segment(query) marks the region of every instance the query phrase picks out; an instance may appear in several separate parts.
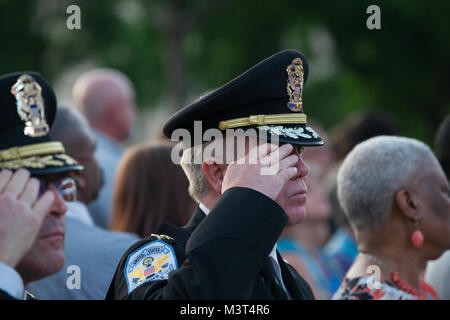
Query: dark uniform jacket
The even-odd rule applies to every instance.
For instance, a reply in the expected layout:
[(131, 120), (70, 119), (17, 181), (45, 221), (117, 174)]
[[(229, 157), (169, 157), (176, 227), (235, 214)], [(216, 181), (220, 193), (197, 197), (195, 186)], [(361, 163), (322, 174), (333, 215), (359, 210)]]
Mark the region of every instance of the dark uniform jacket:
[[(4, 290), (0, 289), (0, 300), (17, 300), (17, 298), (11, 296), (7, 293)], [(26, 295), (26, 299), (29, 300), (36, 300), (36, 297), (27, 291), (25, 291)]]
[[(106, 299), (137, 299), (141, 300), (172, 299), (287, 299), (288, 297), (283, 289), (275, 283), (275, 272), (269, 255), (287, 222), (288, 218), (282, 208), (275, 202), (261, 193), (251, 189), (235, 187), (227, 190), (205, 219), (204, 213), (198, 208), (187, 225), (180, 228), (165, 223), (156, 231), (162, 235), (153, 235), (134, 244), (122, 257), (110, 286)], [(127, 276), (130, 260), (137, 261), (136, 255), (146, 257), (137, 250), (156, 240), (163, 241), (172, 247), (177, 261), (177, 268), (168, 274), (168, 278), (161, 280), (146, 278), (130, 292)], [(289, 265), (277, 253), (284, 283), (293, 299), (314, 299), (311, 289), (304, 279)]]
[(17, 300), (17, 299), (9, 295), (9, 294), (4, 291), (0, 289), (0, 300)]

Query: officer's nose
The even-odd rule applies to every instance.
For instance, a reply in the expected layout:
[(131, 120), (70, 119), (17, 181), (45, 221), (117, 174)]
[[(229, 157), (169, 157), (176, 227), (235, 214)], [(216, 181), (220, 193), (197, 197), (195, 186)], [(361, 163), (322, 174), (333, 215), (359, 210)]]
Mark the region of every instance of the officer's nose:
[(301, 178), (306, 177), (309, 172), (309, 168), (302, 158), (303, 148), (303, 147), (294, 145), (294, 150), (293, 148), (292, 154), (296, 154), (299, 158), (299, 162), (298, 160), (296, 167), (297, 167), (297, 174), (294, 178), (300, 177)]
[(297, 164), (297, 173), (299, 177), (306, 177), (309, 172), (309, 168), (302, 158), (301, 154), (300, 156), (299, 154), (299, 160)]
[(53, 193), (55, 197), (52, 205), (50, 209), (50, 213), (55, 215), (60, 216), (64, 215), (67, 211), (67, 206), (64, 200), (58, 190), (52, 184), (50, 188), (50, 189)]

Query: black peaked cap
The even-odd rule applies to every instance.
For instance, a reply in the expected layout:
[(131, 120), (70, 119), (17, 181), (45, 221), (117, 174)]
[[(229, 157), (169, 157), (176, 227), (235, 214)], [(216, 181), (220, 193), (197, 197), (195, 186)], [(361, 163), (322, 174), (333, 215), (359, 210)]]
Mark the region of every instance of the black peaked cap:
[[(211, 128), (218, 128), (221, 121), (256, 115), (273, 115), (301, 113), (292, 111), (287, 107), (289, 100), (287, 88), (288, 75), (286, 69), (297, 58), (301, 59), (304, 72), (303, 81), (304, 85), (308, 77), (309, 69), (308, 62), (302, 53), (296, 50), (284, 50), (264, 60), (231, 81), (215, 90), (199, 98), (173, 115), (166, 123), (163, 129), (164, 134), (170, 138), (175, 129), (187, 129), (193, 138), (194, 134), (194, 121), (202, 121), (202, 133)], [(276, 123), (278, 124), (262, 126), (258, 125), (241, 127), (244, 131), (250, 128), (258, 128), (257, 132), (264, 130), (279, 136), (279, 141), (301, 145), (314, 146), (323, 145), (323, 140), (306, 124)]]
[[(28, 75), (41, 87), (41, 94), (44, 108), (45, 120), (48, 125), (48, 129), (50, 129), (54, 121), (57, 109), (57, 100), (54, 92), (52, 88), (44, 78), (38, 73), (30, 71), (24, 71), (7, 74), (0, 77), (0, 169), (5, 169), (16, 170), (20, 168), (28, 169), (32, 175), (38, 175), (62, 172), (67, 171), (84, 169), (76, 161), (65, 154), (62, 144), (54, 141), (47, 132), (41, 136), (33, 137), (24, 133), (25, 121), (21, 119), (19, 113), (15, 95), (11, 92), (13, 87), (21, 76)], [(33, 148), (32, 155), (30, 155), (30, 148)]]

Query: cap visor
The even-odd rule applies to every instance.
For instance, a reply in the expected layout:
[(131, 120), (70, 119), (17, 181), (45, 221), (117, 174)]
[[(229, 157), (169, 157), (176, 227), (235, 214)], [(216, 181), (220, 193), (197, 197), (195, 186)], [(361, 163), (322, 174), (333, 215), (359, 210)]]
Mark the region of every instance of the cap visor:
[(70, 171), (78, 171), (84, 169), (77, 161), (65, 154), (59, 154), (41, 155), (18, 159), (0, 162), (0, 169), (8, 169), (13, 171), (21, 169), (27, 169), (31, 175), (41, 175), (48, 174), (65, 172)]
[(267, 140), (268, 141), (272, 141), (275, 135), (280, 143), (288, 143), (297, 145), (310, 146), (320, 146), (324, 145), (324, 141), (322, 139), (309, 125), (305, 124), (287, 124), (285, 125), (271, 125), (257, 126), (255, 130), (248, 130), (248, 135), (254, 135), (254, 132), (256, 132), (258, 138)]

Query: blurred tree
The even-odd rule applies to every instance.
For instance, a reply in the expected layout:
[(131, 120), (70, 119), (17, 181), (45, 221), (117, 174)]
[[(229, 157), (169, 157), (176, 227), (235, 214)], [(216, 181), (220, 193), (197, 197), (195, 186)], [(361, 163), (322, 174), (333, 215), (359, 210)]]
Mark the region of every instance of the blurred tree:
[(163, 54), (163, 61), (165, 85), (164, 88), (166, 96), (170, 99), (168, 104), (176, 108), (182, 105), (186, 102), (187, 89), (186, 84), (188, 80), (185, 75), (186, 71), (186, 39), (189, 34), (202, 23), (211, 19), (227, 4), (232, 3), (225, 0), (211, 0), (207, 1), (199, 0), (161, 0), (157, 1), (141, 1), (141, 6), (145, 9), (145, 13), (148, 18), (149, 27), (155, 29), (159, 35), (161, 40), (161, 47)]
[[(323, 123), (326, 128), (339, 122), (357, 109), (382, 109), (393, 115), (399, 123), (404, 134), (430, 142), (440, 120), (450, 112), (450, 34), (450, 20), (445, 16), (450, 10), (450, 2), (443, 0), (428, 2), (419, 0), (401, 1), (377, 1), (381, 11), (381, 30), (367, 30), (367, 7), (373, 3), (367, 0), (355, 1), (317, 1), (201, 0), (26, 0), (20, 1), (0, 0), (0, 22), (2, 41), (0, 56), (0, 73), (30, 69), (37, 70), (52, 80), (59, 79), (61, 75), (79, 65), (86, 64), (117, 68), (128, 74), (136, 85), (139, 105), (152, 107), (163, 104), (170, 108), (179, 108), (199, 95), (228, 81), (267, 56), (284, 49), (295, 48), (305, 53), (311, 63), (311, 74), (304, 93), (305, 112)], [(81, 9), (82, 30), (67, 30), (65, 23), (67, 18), (66, 7), (76, 3)]]

